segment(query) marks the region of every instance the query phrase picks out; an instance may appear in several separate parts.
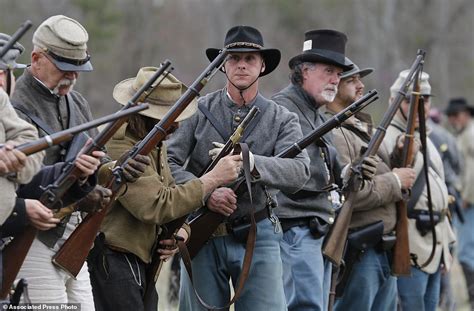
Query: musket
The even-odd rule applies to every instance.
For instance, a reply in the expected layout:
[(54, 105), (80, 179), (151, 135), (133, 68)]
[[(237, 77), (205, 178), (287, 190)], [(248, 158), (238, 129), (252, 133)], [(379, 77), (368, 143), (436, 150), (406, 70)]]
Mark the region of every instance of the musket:
[[(408, 276), (411, 274), (411, 270), (408, 229), (408, 219), (407, 200), (402, 200), (397, 203), (397, 221), (395, 230), (396, 232), (396, 242), (393, 251), (392, 274), (396, 276)], [(409, 95), (410, 101), (410, 108), (407, 119), (407, 127), (405, 133), (402, 157), (402, 162), (399, 167), (412, 167), (414, 159), (413, 149), (414, 147), (414, 133), (417, 126), (416, 124), (420, 95), (419, 97), (420, 85), (419, 81), (421, 74), (421, 64), (416, 72), (413, 89), (413, 94)]]
[(366, 150), (360, 160), (353, 164), (351, 168), (352, 174), (345, 188), (349, 192), (341, 209), (324, 242), (323, 249), (323, 253), (327, 259), (331, 261), (338, 268), (341, 262), (345, 246), (350, 223), (353, 211), (353, 202), (357, 193), (363, 181), (362, 174), (362, 160), (367, 157), (376, 155), (384, 137), (387, 129), (400, 106), (403, 100), (406, 98), (408, 89), (413, 79), (415, 73), (423, 61), (425, 53), (423, 50), (418, 50), (417, 56), (413, 64), (407, 77), (404, 81), (397, 95), (384, 115), (375, 133), (372, 137), (368, 145)]
[(120, 191), (125, 184), (125, 180), (122, 176), (123, 167), (138, 155), (147, 155), (160, 143), (164, 140), (176, 119), (192, 101), (223, 64), (228, 52), (225, 48), (221, 52), (200, 75), (165, 115), (144, 138), (131, 149), (128, 156), (124, 158), (121, 162), (117, 161), (116, 165), (113, 170), (112, 177), (105, 183), (105, 187), (109, 188), (112, 192), (110, 203), (99, 211), (87, 215), (66, 241), (58, 252), (53, 258), (53, 262), (58, 266), (74, 277), (78, 274), (83, 264), (99, 230), (102, 222), (111, 205), (115, 202)]
[[(62, 204), (61, 199), (67, 191), (77, 180), (82, 173), (79, 168), (76, 167), (73, 162), (70, 162), (57, 179), (51, 184), (47, 186), (40, 200), (47, 207), (58, 210), (63, 207)], [(170, 71), (166, 71), (171, 64), (170, 60), (166, 60), (153, 75), (132, 97), (120, 111), (124, 111), (136, 105), (140, 101), (145, 101), (148, 96), (157, 85), (162, 81), (163, 77), (158, 81), (157, 80), (162, 74), (166, 74)], [(94, 138), (94, 142), (88, 146), (84, 152), (86, 154), (91, 155), (93, 151), (101, 150), (105, 145), (113, 136), (118, 129), (127, 121), (128, 117), (123, 117), (108, 125)], [(142, 99), (143, 93), (145, 95)]]
[[(44, 150), (53, 146), (70, 141), (77, 134), (110, 122), (120, 118), (126, 117), (148, 108), (148, 104), (141, 104), (139, 105), (125, 110), (121, 110), (113, 114), (109, 115), (75, 126), (68, 129), (44, 136), (36, 140), (24, 143), (13, 148), (18, 150), (28, 156)], [(4, 144), (0, 144), (0, 148), (5, 145)]]
[[(337, 114), (332, 117), (301, 139), (278, 154), (276, 157), (285, 158), (293, 158), (311, 144), (318, 140), (324, 135), (339, 125), (357, 112), (364, 108), (371, 103), (378, 99), (377, 90), (372, 90), (363, 96), (358, 100)], [(221, 223), (225, 220), (225, 216), (221, 214), (213, 212), (203, 206), (189, 222), (193, 233), (187, 245), (191, 259), (195, 256)], [(241, 183), (237, 183), (233, 188), (236, 192)]]
[(27, 20), (21, 25), (17, 31), (13, 34), (8, 42), (4, 45), (0, 51), (0, 60), (2, 60), (6, 53), (13, 47), (16, 42), (20, 40), (27, 31), (31, 28), (32, 24), (31, 20)]
[[(242, 138), (247, 127), (260, 112), (259, 108), (253, 106), (228, 140), (217, 156), (210, 162), (199, 176), (202, 176), (211, 171), (216, 166), (220, 159), (230, 154), (230, 153), (236, 145)], [(144, 301), (145, 310), (149, 310), (156, 309), (156, 306), (150, 304), (152, 303), (156, 294), (156, 291), (154, 285), (156, 283), (162, 264), (159, 254), (155, 252), (152, 257), (152, 261), (147, 270), (147, 284)], [(161, 226), (162, 231), (158, 237), (157, 241), (172, 239), (185, 222), (188, 216), (189, 215), (185, 215)]]
[[(0, 297), (6, 297), (10, 287), (27, 255), (28, 251), (32, 244), (37, 232), (36, 228), (28, 225), (23, 232), (15, 237), (5, 248), (3, 255), (3, 269), (4, 273), (3, 280), (2, 289)], [(61, 199), (70, 188), (79, 178), (82, 174), (80, 170), (76, 167), (74, 161), (66, 163), (61, 173), (55, 181), (43, 189), (45, 190), (39, 200), (44, 205), (49, 208), (58, 210), (57, 214), (67, 215), (69, 213), (74, 211), (75, 208), (63, 207)], [(85, 148), (83, 154), (91, 155), (95, 151), (100, 150), (105, 146), (106, 142), (112, 138), (115, 133), (127, 120), (128, 116), (122, 116), (106, 126), (94, 139), (92, 143)], [(142, 94), (148, 94), (157, 84), (153, 85), (160, 75), (155, 74), (148, 80), (119, 112), (125, 111), (136, 105)], [(171, 64), (170, 60), (166, 60), (156, 72), (164, 73)]]
[[(24, 231), (15, 237), (10, 243), (6, 245), (3, 251), (3, 271), (2, 288), (0, 294), (0, 298), (6, 298), (10, 290), (12, 284), (16, 277), (36, 235), (37, 229), (31, 226), (27, 226)], [(20, 145), (17, 148), (26, 154), (30, 154), (36, 152), (60, 142), (69, 140), (76, 134), (80, 132), (100, 125), (109, 122), (114, 122), (130, 115), (148, 108), (148, 104), (143, 104), (126, 109), (108, 116), (103, 117), (93, 121), (85, 123), (67, 130), (55, 133), (48, 137), (44, 137), (38, 140)]]

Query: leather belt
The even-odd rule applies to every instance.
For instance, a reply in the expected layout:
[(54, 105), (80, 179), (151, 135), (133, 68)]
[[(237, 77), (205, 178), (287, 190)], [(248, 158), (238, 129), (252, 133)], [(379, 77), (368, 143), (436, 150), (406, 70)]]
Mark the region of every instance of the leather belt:
[(298, 218), (286, 218), (280, 219), (281, 227), (282, 225), (282, 230), (285, 232), (290, 229), (297, 226), (303, 227), (301, 226), (309, 226), (309, 222), (312, 217), (300, 217)]
[[(231, 221), (225, 223), (221, 223), (213, 234), (212, 237), (216, 237), (229, 235), (232, 230), (232, 228), (238, 226), (246, 224), (250, 224), (250, 219), (249, 215), (244, 215), (244, 216), (234, 219)], [(270, 213), (269, 208), (266, 207), (254, 213), (255, 220), (257, 223), (262, 220), (266, 218), (270, 218), (271, 214)]]

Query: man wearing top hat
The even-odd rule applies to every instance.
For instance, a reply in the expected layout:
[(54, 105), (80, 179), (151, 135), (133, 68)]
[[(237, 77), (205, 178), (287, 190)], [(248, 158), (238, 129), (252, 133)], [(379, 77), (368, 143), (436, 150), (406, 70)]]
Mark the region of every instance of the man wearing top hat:
[[(72, 90), (80, 71), (91, 71), (92, 67), (87, 49), (88, 34), (82, 25), (73, 19), (62, 15), (56, 15), (45, 20), (36, 30), (33, 36), (34, 49), (31, 54), (31, 64), (17, 81), (16, 90), (11, 100), (20, 117), (34, 125), (42, 136), (90, 121), (92, 117), (88, 103), (80, 93)], [(81, 220), (81, 213), (77, 211), (64, 219), (53, 229), (40, 232), (35, 239), (17, 277), (28, 279), (30, 297), (33, 302), (42, 303), (80, 303), (84, 310), (94, 310), (91, 286), (86, 263), (75, 280), (63, 271), (53, 265), (52, 257)], [(71, 143), (55, 146), (47, 150), (43, 163), (47, 165), (74, 159), (80, 151), (89, 136), (93, 137), (97, 132), (95, 128), (76, 136)], [(89, 196), (79, 203), (81, 210), (93, 210), (100, 207), (110, 194), (109, 190), (96, 186)], [(94, 174), (84, 180), (92, 184), (97, 182)], [(104, 153), (100, 152), (92, 154), (99, 159), (103, 157)], [(135, 169), (128, 167), (126, 171), (133, 170), (135, 175)], [(144, 167), (140, 167), (140, 171), (144, 171)]]
[[(252, 189), (253, 205), (247, 193), (237, 194), (227, 187), (219, 187), (207, 198), (206, 205), (210, 210), (226, 216), (226, 223), (220, 225), (211, 239), (201, 249), (192, 262), (194, 287), (206, 302), (215, 306), (224, 306), (230, 299), (229, 278), (235, 287), (240, 274), (245, 251), (245, 242), (236, 236), (237, 224), (245, 226), (249, 224), (248, 212), (254, 210), (257, 223), (257, 235), (250, 273), (242, 293), (235, 305), (235, 310), (286, 310), (286, 306), (281, 275), (282, 271), (279, 243), (281, 236), (281, 228), (271, 209), (272, 205), (269, 199), (277, 189), (291, 194), (300, 189), (309, 177), (309, 160), (305, 151), (293, 159), (276, 158), (275, 156), (303, 136), (295, 114), (265, 98), (259, 92), (259, 78), (272, 72), (278, 65), (280, 58), (279, 50), (264, 47), (262, 35), (257, 29), (249, 26), (235, 26), (228, 30), (223, 45), (230, 51), (223, 68), (226, 79), (226, 87), (200, 98), (198, 112), (183, 122), (179, 129), (172, 135), (168, 143), (168, 155), (172, 172), (178, 184), (197, 178), (199, 173), (204, 169), (217, 149), (226, 141), (239, 123), (254, 105), (260, 109), (260, 114), (247, 129), (247, 137), (243, 139), (251, 151)], [(186, 273), (182, 273), (180, 300), (180, 310), (203, 310), (196, 299)], [(218, 55), (219, 49), (210, 48), (205, 52), (211, 61)], [(212, 114), (220, 124), (213, 124), (203, 112)]]
[(465, 98), (453, 98), (450, 101), (446, 111), (450, 125), (455, 129), (455, 133), (459, 148), (464, 159), (464, 165), (462, 170), (461, 183), (461, 195), (464, 202), (464, 223), (457, 222), (456, 227), (458, 234), (458, 258), (463, 270), (466, 280), (471, 308), (474, 308), (474, 236), (473, 232), (474, 222), (474, 193), (473, 189), (474, 181), (474, 149), (473, 145), (474, 133), (474, 123), (471, 118), (474, 114), (474, 107), (469, 105)]
[[(277, 193), (278, 206), (277, 214), (280, 219), (284, 234), (281, 244), (285, 293), (289, 310), (327, 310), (331, 265), (323, 259), (321, 250), (323, 239), (335, 217), (334, 208), (337, 198), (332, 193), (340, 178), (340, 169), (335, 150), (326, 138), (319, 142), (311, 145), (306, 148), (311, 160), (310, 170), (311, 178), (300, 191), (294, 194)], [(313, 30), (305, 33), (305, 39), (302, 53), (289, 60), (291, 84), (272, 97), (278, 104), (297, 114), (304, 136), (310, 132), (326, 120), (318, 108), (331, 102), (336, 95), (341, 73), (352, 68), (352, 64), (345, 62), (345, 46), (347, 39), (345, 34), (332, 30)]]
[[(376, 156), (365, 159), (364, 165), (371, 166), (373, 176), (366, 176), (362, 187), (357, 193), (353, 203), (354, 210), (352, 216), (349, 229), (351, 240), (346, 251), (343, 276), (339, 276), (342, 280), (337, 289), (338, 298), (334, 306), (334, 310), (378, 310), (395, 310), (397, 305), (397, 287), (396, 278), (391, 275), (391, 256), (390, 251), (394, 244), (396, 238), (391, 234), (395, 227), (396, 219), (396, 202), (402, 200), (402, 189), (410, 189), (416, 176), (412, 168), (399, 168), (391, 169), (390, 154), (387, 149), (381, 146), (378, 151)], [(371, 116), (364, 112), (358, 112), (354, 117), (345, 121), (341, 127), (333, 131), (333, 140), (339, 154), (339, 158), (342, 164), (349, 164), (360, 156), (361, 152), (366, 148), (374, 132)], [(363, 96), (365, 86), (361, 79), (373, 72), (372, 68), (360, 69), (355, 63), (352, 69), (342, 73), (335, 100), (326, 106), (328, 117), (338, 113)], [(370, 245), (365, 245), (363, 249), (356, 249), (350, 244), (357, 243), (356, 239), (370, 241)]]
[[(433, 226), (429, 218), (427, 183), (423, 167), (423, 155), (419, 148), (413, 148), (414, 156), (414, 162), (411, 166), (415, 172), (415, 181), (411, 189), (410, 199), (407, 204), (409, 247), (411, 263), (411, 276), (398, 276), (397, 285), (402, 310), (436, 310), (439, 301), (440, 289), (441, 270), (450, 270), (452, 259), (450, 252), (450, 245), (456, 240), (448, 218), (448, 194), (445, 182), (443, 165), (440, 155), (431, 140), (427, 137), (427, 152), (429, 157), (428, 170), (428, 178), (430, 185), (433, 211), (437, 241), (433, 246), (432, 233)], [(402, 141), (406, 130), (409, 107), (409, 97), (403, 100), (386, 133), (382, 145), (392, 152), (392, 167), (400, 167), (403, 147)], [(424, 103), (425, 115), (428, 115), (430, 105), (431, 87), (428, 80), (430, 76), (424, 71), (420, 78), (420, 95)], [(391, 87), (389, 103), (393, 102), (410, 70), (403, 70), (399, 75)], [(434, 246), (435, 250), (433, 260), (428, 261)], [(411, 95), (413, 91), (412, 84), (406, 94)], [(415, 127), (419, 125), (418, 117), (415, 121)], [(418, 138), (420, 133), (416, 130), (415, 134)]]

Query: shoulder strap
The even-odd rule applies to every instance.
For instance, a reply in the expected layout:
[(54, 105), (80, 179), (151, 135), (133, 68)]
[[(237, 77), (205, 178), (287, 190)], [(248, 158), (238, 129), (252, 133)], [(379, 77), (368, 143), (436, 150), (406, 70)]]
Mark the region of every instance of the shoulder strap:
[(198, 105), (198, 109), (202, 112), (219, 134), (224, 140), (227, 140), (230, 135), (224, 128), (220, 123), (205, 106), (201, 103), (199, 104)]
[[(223, 139), (226, 140), (231, 136), (224, 128), (221, 124), (201, 102), (198, 106), (198, 108), (204, 115), (209, 121)], [(254, 104), (260, 109), (260, 113), (252, 120), (250, 124), (245, 131), (244, 135), (241, 140), (243, 143), (253, 129), (258, 123), (260, 119), (268, 105), (258, 101)]]
[[(15, 109), (21, 112), (31, 119), (31, 120), (34, 124), (48, 135), (54, 134), (54, 130), (48, 125), (43, 120), (32, 113), (22, 108), (17, 105), (13, 105), (14, 109)], [(67, 144), (63, 143), (59, 143), (59, 144), (63, 149), (67, 149)]]
[(50, 135), (54, 133), (54, 132), (43, 120), (26, 110), (17, 106), (18, 105), (14, 105), (14, 109), (15, 109), (21, 112), (30, 118), (33, 122), (33, 123), (47, 134)]

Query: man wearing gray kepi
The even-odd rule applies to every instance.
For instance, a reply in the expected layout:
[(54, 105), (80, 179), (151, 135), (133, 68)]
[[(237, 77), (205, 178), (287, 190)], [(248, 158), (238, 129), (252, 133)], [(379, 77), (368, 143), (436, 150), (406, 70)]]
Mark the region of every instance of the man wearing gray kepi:
[[(331, 265), (323, 259), (321, 248), (324, 238), (335, 216), (331, 191), (336, 181), (340, 176), (340, 168), (334, 160), (336, 153), (330, 142), (324, 138), (320, 142), (311, 144), (307, 149), (311, 162), (310, 168), (311, 178), (300, 191), (294, 194), (278, 193), (277, 198), (279, 206), (276, 212), (280, 219), (284, 234), (280, 244), (283, 263), (283, 278), (285, 286), (285, 293), (289, 310), (327, 310), (330, 283)], [(302, 53), (289, 60), (291, 84), (272, 97), (278, 104), (297, 114), (304, 135), (308, 134), (325, 121), (319, 108), (331, 102), (336, 95), (341, 72), (353, 68), (351, 64), (345, 62), (345, 46), (347, 39), (346, 34), (333, 30), (313, 30), (305, 33), (305, 39)]]
[[(435, 146), (428, 136), (426, 140), (428, 175), (428, 181), (425, 178), (423, 153), (414, 149), (414, 162), (412, 166), (415, 171), (416, 177), (407, 206), (409, 247), (411, 263), (411, 276), (399, 276), (397, 281), (398, 293), (402, 310), (416, 310), (435, 311), (438, 304), (440, 291), (440, 276), (442, 270), (449, 270), (452, 264), (452, 257), (450, 253), (450, 245), (456, 240), (448, 218), (448, 195), (444, 175), (444, 170), (442, 160)], [(392, 167), (399, 167), (401, 163), (403, 146), (402, 140), (405, 136), (410, 103), (407, 95), (403, 100), (387, 131), (382, 144), (392, 152)], [(431, 90), (428, 73), (423, 72), (420, 77), (420, 93), (426, 116), (430, 108)], [(409, 70), (403, 70), (390, 88), (390, 105), (398, 94), (402, 84), (408, 76)], [(433, 224), (430, 219), (427, 181), (430, 184), (434, 223), (434, 228), (437, 240), (433, 246)], [(419, 127), (419, 119), (414, 119), (415, 126)], [(411, 85), (407, 94), (413, 94), (413, 89)], [(432, 260), (428, 261), (433, 249), (434, 253)], [(419, 137), (420, 133), (416, 130), (415, 137)]]
[[(192, 261), (194, 286), (206, 302), (218, 306), (223, 306), (230, 298), (229, 278), (236, 285), (242, 271), (245, 249), (245, 239), (240, 235), (249, 224), (248, 213), (254, 208), (257, 222), (257, 234), (251, 269), (241, 296), (235, 304), (235, 310), (286, 310), (281, 274), (282, 270), (279, 243), (281, 236), (280, 226), (273, 214), (269, 190), (273, 194), (277, 189), (290, 193), (300, 190), (309, 177), (309, 160), (305, 151), (293, 159), (286, 159), (274, 157), (302, 137), (301, 130), (295, 114), (265, 98), (258, 91), (260, 78), (274, 70), (280, 62), (280, 50), (264, 47), (262, 34), (256, 29), (249, 26), (235, 26), (228, 31), (223, 44), (230, 51), (223, 68), (227, 78), (226, 87), (200, 98), (200, 111), (182, 123), (179, 129), (170, 137), (168, 152), (171, 170), (177, 182), (181, 183), (196, 178), (208, 163), (217, 150), (209, 150), (227, 140), (236, 127), (254, 105), (260, 109), (260, 113), (253, 122), (254, 126), (243, 141), (248, 144), (251, 154), (253, 207), (248, 193), (236, 194), (231, 188), (223, 187), (216, 189), (208, 198), (206, 204), (209, 209), (228, 217)], [(195, 297), (186, 274), (182, 273), (182, 282), (180, 300), (180, 310), (202, 310)], [(220, 49), (210, 48), (205, 52), (212, 62), (218, 54)], [(207, 111), (213, 115), (220, 125), (205, 115)]]
[[(45, 20), (36, 30), (33, 36), (34, 49), (31, 54), (31, 64), (18, 80), (12, 102), (21, 117), (36, 126), (40, 136), (42, 136), (90, 121), (92, 117), (88, 103), (80, 93), (72, 90), (80, 72), (93, 70), (87, 49), (88, 33), (78, 21), (62, 15), (56, 15)], [(53, 229), (41, 232), (36, 237), (17, 277), (27, 279), (29, 284), (29, 294), (33, 303), (80, 303), (83, 310), (94, 310), (92, 292), (86, 263), (82, 268), (76, 280), (52, 264), (52, 258), (64, 242), (81, 220), (81, 211), (91, 212), (99, 208), (109, 199), (110, 191), (97, 185), (89, 196), (83, 199), (80, 210), (65, 218)], [(75, 137), (70, 144), (63, 144), (47, 149), (44, 164), (49, 165), (75, 158), (87, 139), (96, 135), (97, 129), (92, 129)], [(99, 159), (103, 157), (102, 151), (91, 154)], [(89, 177), (95, 180), (95, 175)]]

